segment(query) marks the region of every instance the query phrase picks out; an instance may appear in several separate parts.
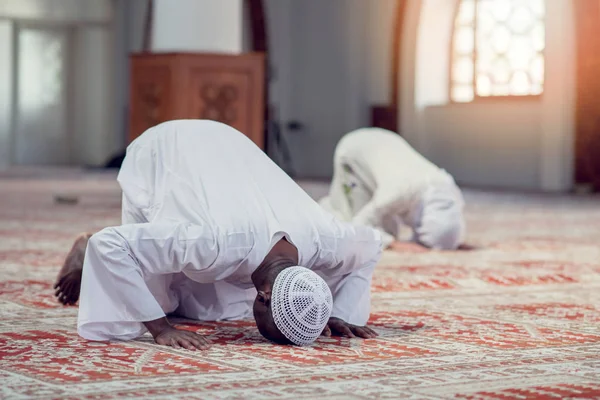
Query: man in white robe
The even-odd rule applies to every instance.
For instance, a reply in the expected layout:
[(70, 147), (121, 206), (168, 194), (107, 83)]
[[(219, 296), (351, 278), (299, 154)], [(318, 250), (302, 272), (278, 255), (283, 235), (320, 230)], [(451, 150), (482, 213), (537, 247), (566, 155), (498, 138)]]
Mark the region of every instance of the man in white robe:
[[(247, 318), (254, 314), (260, 332), (269, 339), (282, 343), (295, 341), (283, 335), (271, 313), (272, 287), (280, 272), (297, 265), (313, 271), (328, 284), (333, 301), (329, 322), (322, 328), (323, 334), (337, 334), (367, 338), (377, 336), (366, 324), (370, 314), (370, 285), (372, 273), (381, 253), (381, 236), (376, 230), (341, 222), (325, 211), (243, 134), (224, 124), (203, 120), (181, 120), (164, 123), (148, 130), (129, 146), (118, 179), (123, 192), (122, 225), (105, 229), (91, 236), (83, 235), (75, 244), (56, 282), (56, 295), (63, 304), (74, 304), (77, 300), (81, 281), (78, 324), (78, 333), (88, 340), (134, 339), (149, 330), (158, 344), (202, 349), (207, 342), (198, 335), (173, 328), (165, 316), (172, 314), (202, 321), (233, 320)], [(86, 248), (82, 267), (81, 256)]]
[(334, 174), (329, 195), (319, 201), (322, 206), (342, 220), (350, 222), (358, 226), (372, 226), (382, 233), (383, 247), (393, 247), (398, 244), (403, 226), (411, 228), (413, 233), (413, 241), (427, 248), (449, 250), (458, 248), (464, 236), (465, 226), (463, 214), (464, 202), (461, 192), (450, 175), (426, 159), (412, 148), (403, 138), (393, 132), (378, 128), (364, 128), (346, 134), (337, 145), (334, 157)]

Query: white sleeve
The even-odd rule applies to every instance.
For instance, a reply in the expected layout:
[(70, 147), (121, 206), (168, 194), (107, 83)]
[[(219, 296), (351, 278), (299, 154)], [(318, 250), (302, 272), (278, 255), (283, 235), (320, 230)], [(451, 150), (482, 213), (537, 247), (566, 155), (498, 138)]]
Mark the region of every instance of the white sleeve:
[(338, 264), (329, 269), (320, 272), (330, 287), (334, 300), (332, 316), (343, 320), (348, 323), (356, 325), (363, 326), (367, 323), (370, 313), (370, 292), (372, 275), (381, 255), (382, 249), (381, 237), (378, 231), (365, 227), (348, 227), (345, 239), (339, 243), (337, 253)]
[(413, 190), (402, 190), (395, 188), (393, 189), (385, 188), (378, 188), (371, 199), (355, 216), (352, 221), (355, 225), (371, 226), (383, 230), (384, 222), (384, 218), (388, 218), (391, 215), (402, 215), (408, 211), (411, 204), (411, 200), (414, 195)]
[[(383, 248), (386, 248), (394, 242), (397, 238), (385, 230), (385, 223), (384, 219), (390, 210), (387, 208), (379, 208), (373, 200), (372, 200), (364, 206), (357, 214), (352, 221), (353, 224), (359, 226), (365, 226), (372, 227), (378, 230), (381, 235), (382, 244)], [(396, 211), (400, 213), (401, 209)]]
[(397, 238), (389, 233), (382, 229), (378, 229), (380, 234), (381, 234), (382, 243), (382, 247), (383, 249), (387, 249), (393, 242), (397, 240)]
[[(81, 336), (89, 340), (132, 339), (146, 332), (142, 323), (166, 316), (164, 308), (166, 293), (160, 293), (168, 290), (168, 284), (157, 284), (156, 279), (166, 279), (171, 274), (183, 271), (187, 266), (193, 266), (195, 272), (209, 271), (219, 254), (219, 244), (211, 233), (199, 226), (185, 223), (177, 224), (165, 224), (148, 223), (126, 225), (105, 229), (94, 235), (89, 240), (84, 261), (78, 321), (78, 331)], [(148, 285), (151, 280), (154, 294)]]

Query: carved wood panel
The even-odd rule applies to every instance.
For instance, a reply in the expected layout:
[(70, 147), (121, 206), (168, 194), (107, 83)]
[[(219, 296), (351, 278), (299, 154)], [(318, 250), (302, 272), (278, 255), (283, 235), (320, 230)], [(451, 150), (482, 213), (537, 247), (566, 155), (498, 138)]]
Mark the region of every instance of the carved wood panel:
[(171, 87), (172, 87), (170, 70), (168, 66), (146, 66), (148, 67), (137, 68), (131, 78), (130, 127), (130, 136), (136, 137), (151, 127), (168, 120), (169, 119), (171, 99)]
[(247, 130), (251, 124), (249, 120), (249, 112), (253, 109), (249, 96), (251, 81), (248, 73), (225, 72), (208, 69), (196, 68), (192, 73), (190, 85), (193, 89), (190, 94), (189, 104), (191, 108), (191, 112), (201, 119), (210, 119), (225, 123), (241, 131)]
[(168, 120), (181, 119), (208, 119), (223, 122), (243, 132), (260, 147), (264, 149), (265, 77), (264, 55), (255, 53), (235, 55), (212, 54), (172, 53), (150, 54), (146, 53), (132, 56), (132, 77), (130, 123), (130, 140), (134, 139), (150, 127)]

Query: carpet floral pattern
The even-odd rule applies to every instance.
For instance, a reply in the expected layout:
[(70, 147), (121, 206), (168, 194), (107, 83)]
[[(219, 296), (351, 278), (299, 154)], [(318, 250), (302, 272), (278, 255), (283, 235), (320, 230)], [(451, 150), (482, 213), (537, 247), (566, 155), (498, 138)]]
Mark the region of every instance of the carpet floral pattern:
[[(599, 198), (466, 192), (469, 241), (480, 248), (467, 252), (385, 252), (373, 280), (372, 325), (381, 335), (371, 340), (323, 338), (308, 348), (271, 345), (263, 340), (251, 321), (198, 324), (181, 321), (183, 327), (205, 334), (213, 343), (208, 351), (193, 352), (156, 346), (148, 336), (132, 342), (101, 343), (84, 341), (76, 333), (77, 307), (62, 307), (55, 301), (51, 284), (76, 234), (120, 223), (120, 193), (112, 175), (87, 174), (66, 178), (0, 177), (0, 399), (101, 399), (124, 398), (165, 399), (233, 399), (256, 398), (291, 399), (521, 399), (600, 398), (600, 205)], [(78, 195), (78, 204), (55, 204), (54, 194)]]

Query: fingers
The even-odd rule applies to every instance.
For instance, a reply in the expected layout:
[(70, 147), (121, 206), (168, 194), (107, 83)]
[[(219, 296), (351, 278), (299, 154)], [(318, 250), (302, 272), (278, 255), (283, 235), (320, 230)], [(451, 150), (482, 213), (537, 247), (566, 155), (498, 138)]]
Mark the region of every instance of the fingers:
[(330, 322), (328, 326), (332, 333), (338, 336), (346, 336), (352, 338), (356, 337), (350, 328), (350, 325), (340, 320), (336, 320), (332, 321), (330, 318)]
[(321, 336), (323, 336), (330, 337), (331, 335), (331, 330), (328, 325), (326, 325), (322, 333), (321, 332)]
[[(331, 320), (326, 329), (330, 330), (330, 334), (333, 333), (340, 336), (345, 336), (351, 338), (359, 337), (366, 339), (374, 338), (380, 335), (368, 326), (357, 326), (340, 321), (331, 321)], [(327, 336), (324, 329), (322, 335)]]
[(187, 336), (187, 340), (197, 349), (204, 350), (204, 349), (208, 349), (209, 345), (209, 341), (205, 338), (195, 333), (189, 332)]
[(352, 331), (348, 325), (344, 325), (343, 327), (339, 327), (342, 329), (339, 329), (340, 333), (341, 334), (350, 338), (355, 338), (356, 336)]
[(176, 349), (183, 348), (193, 351), (197, 350), (204, 350), (208, 348), (209, 342), (207, 339), (195, 333), (187, 331), (182, 330), (175, 333), (171, 333), (165, 337), (166, 336), (158, 336), (155, 340), (157, 344), (164, 345), (172, 347)]
[(197, 349), (202, 350), (208, 348), (207, 344), (206, 344), (196, 338), (192, 337), (188, 339), (191, 344), (194, 348), (194, 350)]
[(378, 333), (369, 327), (367, 326), (363, 327), (368, 330), (374, 337), (378, 337), (379, 335)]
[(359, 327), (356, 327), (351, 330), (355, 333), (356, 337), (357, 336), (364, 339), (365, 338), (370, 338), (370, 334), (363, 329)]
[(372, 338), (374, 338), (378, 336), (376, 332), (375, 332), (371, 329), (365, 326), (366, 327), (353, 327), (352, 331), (353, 331), (358, 337), (367, 339)]
[(178, 339), (178, 344), (184, 348), (189, 349), (187, 350), (195, 351), (196, 349), (196, 347), (189, 341), (185, 338), (184, 339), (183, 337)]

